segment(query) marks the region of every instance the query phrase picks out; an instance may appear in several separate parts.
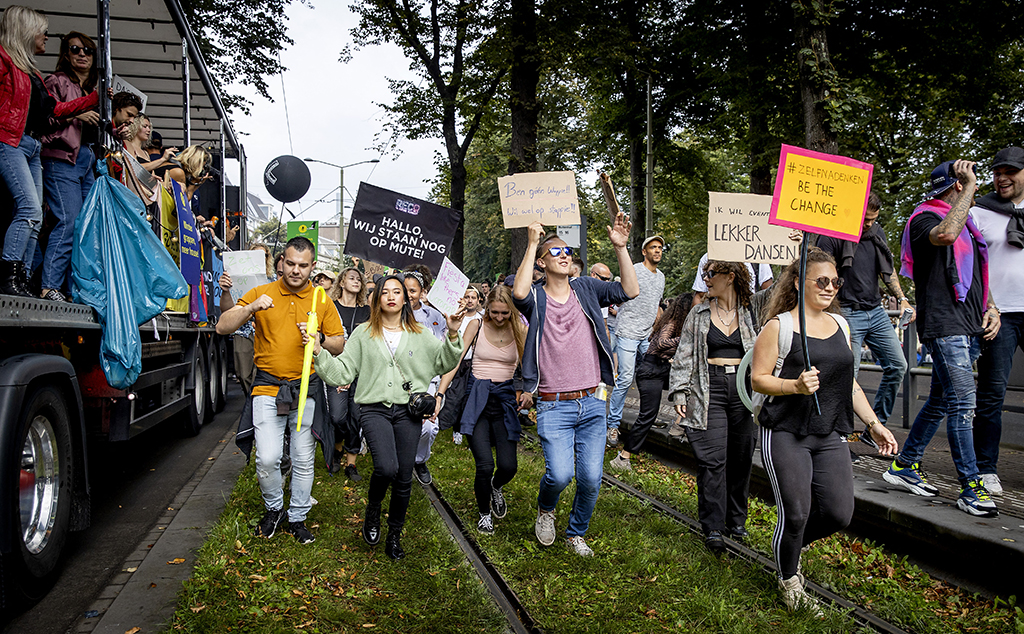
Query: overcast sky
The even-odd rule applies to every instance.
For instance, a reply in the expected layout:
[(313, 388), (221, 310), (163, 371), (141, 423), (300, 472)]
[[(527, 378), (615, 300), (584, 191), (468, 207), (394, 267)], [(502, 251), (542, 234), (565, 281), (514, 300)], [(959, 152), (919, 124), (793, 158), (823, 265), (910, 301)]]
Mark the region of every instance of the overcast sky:
[[(281, 54), (282, 63), (288, 69), (283, 75), (293, 150), (290, 146), (280, 75), (266, 78), (273, 101), (264, 100), (244, 85), (230, 88), (253, 101), (250, 116), (237, 115), (232, 122), (248, 157), (248, 190), (274, 206), (275, 215), (281, 206), (268, 194), (263, 183), (263, 170), (274, 157), (291, 154), (301, 158), (309, 157), (341, 165), (379, 158), (381, 163), (355, 166), (345, 170), (346, 205), (351, 205), (361, 180), (419, 198), (427, 198), (430, 187), (425, 181), (434, 177), (434, 153), (444, 148), (442, 139), (412, 142), (401, 138), (398, 144), (401, 156), (381, 156), (373, 150), (375, 135), (383, 134), (385, 112), (374, 103), (391, 103), (387, 78), (410, 78), (409, 63), (396, 46), (374, 47), (355, 52), (351, 61), (344, 65), (337, 60), (343, 47), (352, 41), (348, 32), (357, 22), (344, 1), (315, 2), (315, 9), (296, 2), (288, 7), (288, 34), (296, 42)], [(305, 197), (287, 207), (296, 214), (307, 208), (302, 218), (326, 220), (337, 214), (336, 193), (329, 193), (339, 185), (338, 169), (310, 162), (311, 186)], [(324, 196), (331, 200), (320, 204), (312, 204)]]

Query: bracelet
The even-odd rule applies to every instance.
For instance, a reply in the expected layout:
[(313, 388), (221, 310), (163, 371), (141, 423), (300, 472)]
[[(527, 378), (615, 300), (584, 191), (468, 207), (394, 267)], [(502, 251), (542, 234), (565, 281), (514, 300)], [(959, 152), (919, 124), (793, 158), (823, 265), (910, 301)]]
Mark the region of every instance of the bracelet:
[(453, 339), (451, 333), (448, 334), (448, 340), (452, 342), (455, 342), (459, 340), (459, 335), (457, 331), (455, 331), (455, 335)]
[(868, 430), (872, 429), (875, 425), (879, 425), (881, 424), (879, 420), (876, 419), (868, 423), (866, 429)]
[(994, 310), (995, 311), (997, 315), (1001, 315), (1001, 313), (998, 308), (994, 305), (990, 305), (989, 307), (988, 305), (986, 312)]

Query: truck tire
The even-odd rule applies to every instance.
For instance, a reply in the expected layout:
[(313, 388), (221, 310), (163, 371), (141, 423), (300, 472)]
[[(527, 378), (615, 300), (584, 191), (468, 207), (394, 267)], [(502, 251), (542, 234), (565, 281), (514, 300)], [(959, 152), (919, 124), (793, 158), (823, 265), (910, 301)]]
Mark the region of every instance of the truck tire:
[(218, 386), (220, 395), (219, 406), (216, 411), (218, 413), (223, 410), (226, 405), (226, 401), (229, 383), (229, 371), (230, 359), (228, 355), (227, 344), (225, 337), (215, 336), (213, 340), (218, 352), (220, 361), (218, 379), (219, 377)]
[(216, 412), (223, 408), (222, 404), (223, 396), (220, 390), (220, 366), (222, 362), (215, 340), (212, 336), (211, 338), (206, 340), (205, 348), (207, 355), (207, 391), (208, 407), (206, 413), (206, 422), (210, 422), (213, 418)]
[(15, 601), (36, 601), (49, 590), (57, 576), (57, 568), (68, 533), (74, 475), (74, 459), (71, 438), (70, 419), (64, 394), (54, 386), (44, 385), (31, 392), (25, 402), (20, 421), (16, 447), (20, 450), (20, 459), (17, 463), (18, 494), (12, 501), (13, 535), (18, 536), (12, 554), (13, 566), (4, 565), (6, 590)]
[(188, 408), (184, 423), (184, 433), (188, 436), (194, 436), (198, 435), (205, 421), (209, 403), (207, 394), (209, 387), (208, 373), (206, 359), (202, 345), (197, 342), (193, 354), (192, 366), (190, 379), (193, 386), (191, 391), (192, 401)]

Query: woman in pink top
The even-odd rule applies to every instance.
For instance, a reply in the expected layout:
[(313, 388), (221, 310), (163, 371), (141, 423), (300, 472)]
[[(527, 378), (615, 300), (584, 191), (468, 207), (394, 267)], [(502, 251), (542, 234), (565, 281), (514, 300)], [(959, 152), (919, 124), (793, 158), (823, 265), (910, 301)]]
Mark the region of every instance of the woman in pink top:
[[(517, 473), (517, 445), (521, 432), (517, 410), (532, 407), (532, 395), (515, 389), (513, 376), (522, 357), (526, 336), (526, 330), (513, 303), (510, 288), (500, 284), (488, 293), (484, 318), (471, 322), (467, 328), (464, 341), (473, 342), (474, 353), (471, 360), (462, 359), (473, 364), (467, 386), (468, 393), (461, 421), (461, 433), (469, 438), (469, 445), (477, 465), (474, 486), (480, 517), (477, 527), (482, 534), (494, 533), (493, 518), (502, 519), (508, 512), (502, 489)], [(458, 368), (443, 377), (440, 392), (444, 392)], [(463, 357), (470, 345), (463, 349)]]

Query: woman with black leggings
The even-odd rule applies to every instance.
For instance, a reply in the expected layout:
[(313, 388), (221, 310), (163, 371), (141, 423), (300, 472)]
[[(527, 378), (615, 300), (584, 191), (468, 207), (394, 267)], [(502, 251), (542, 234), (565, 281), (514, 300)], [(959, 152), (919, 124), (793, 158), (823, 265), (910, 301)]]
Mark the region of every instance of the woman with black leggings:
[[(772, 544), (779, 571), (779, 584), (783, 600), (791, 611), (803, 606), (820, 616), (821, 610), (804, 591), (804, 579), (800, 571), (800, 548), (845, 528), (851, 520), (854, 506), (851, 462), (842, 438), (853, 431), (854, 413), (864, 422), (883, 455), (895, 454), (898, 446), (893, 436), (874, 416), (873, 409), (853, 377), (854, 363), (859, 362), (849, 347), (849, 329), (839, 312), (837, 295), (843, 281), (838, 277), (833, 257), (813, 247), (808, 254), (804, 301), (810, 370), (805, 370), (798, 312), (799, 261), (794, 262), (783, 272), (766, 310), (767, 321), (755, 344), (751, 371), (753, 389), (771, 397), (763, 403), (758, 421), (761, 426), (762, 459), (772, 485), (777, 507), (777, 521)], [(786, 338), (792, 339), (779, 372), (774, 371)], [(791, 332), (791, 337), (780, 337), (780, 332)]]
[[(513, 377), (522, 357), (526, 338), (526, 330), (514, 305), (510, 288), (502, 284), (491, 289), (487, 297), (484, 317), (470, 323), (466, 330), (466, 340), (473, 343), (472, 369), (468, 380), (466, 401), (460, 423), (461, 433), (468, 438), (476, 466), (474, 489), (479, 511), (478, 532), (491, 535), (494, 531), (493, 520), (505, 517), (507, 506), (502, 489), (517, 473), (517, 443), (522, 433), (517, 410), (532, 407), (532, 394), (515, 390)], [(442, 393), (453, 375), (454, 371), (442, 379)]]
[(411, 392), (425, 392), (432, 377), (450, 371), (458, 362), (463, 347), (458, 332), (464, 313), (460, 312), (447, 317), (448, 333), (443, 341), (438, 340), (416, 321), (401, 276), (389, 275), (377, 285), (372, 298), (370, 318), (350, 335), (341, 355), (321, 354), (319, 338), (314, 340), (315, 371), (327, 385), (348, 385), (359, 379), (354, 398), (361, 408), (361, 423), (374, 463), (362, 533), (365, 541), (372, 546), (379, 543), (381, 507), (389, 487), (391, 492), (385, 553), (392, 559), (401, 559), (405, 555), (400, 539), (410, 498), (413, 469), (421, 428), (427, 420), (413, 420), (407, 407)]

